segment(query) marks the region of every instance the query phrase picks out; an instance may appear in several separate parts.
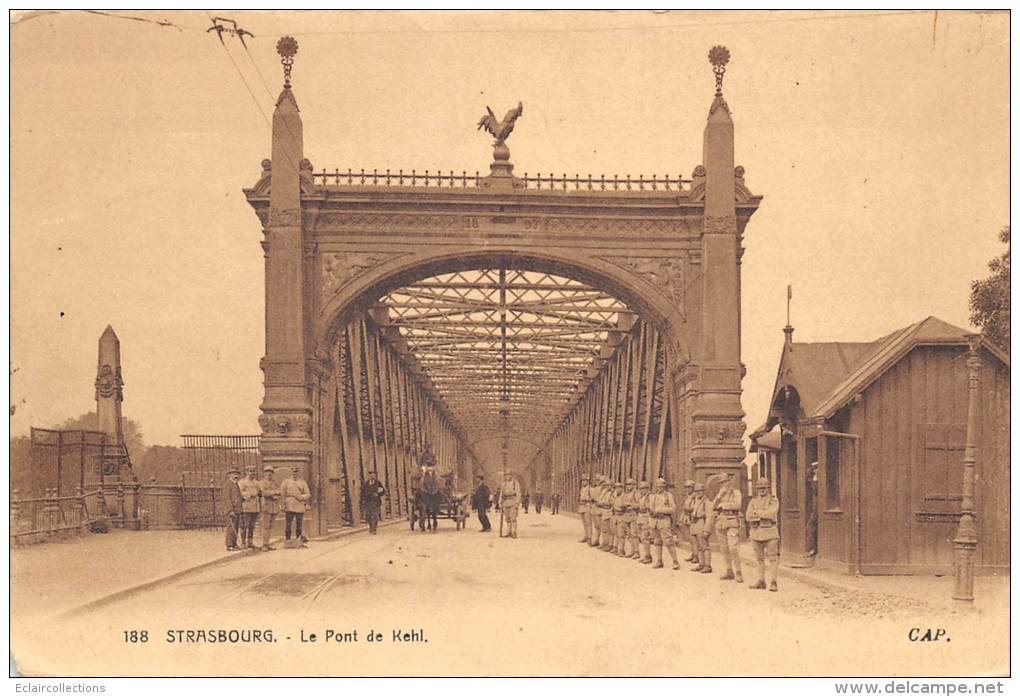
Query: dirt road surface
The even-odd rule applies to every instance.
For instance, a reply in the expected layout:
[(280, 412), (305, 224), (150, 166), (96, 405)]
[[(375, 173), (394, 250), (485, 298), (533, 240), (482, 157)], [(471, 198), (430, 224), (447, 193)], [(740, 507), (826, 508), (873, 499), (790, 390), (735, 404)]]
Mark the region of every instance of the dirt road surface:
[[(578, 544), (579, 525), (575, 517), (520, 515), (520, 536), (515, 541), (477, 532), (474, 524), (457, 533), (448, 522), (437, 534), (410, 532), (404, 524), (383, 528), (376, 537), (361, 533), (301, 549), (252, 554), (120, 600), (92, 612), (60, 619), (24, 607), (12, 624), (12, 651), (21, 671), (29, 674), (96, 675), (919, 675), (1002, 674), (1008, 670), (1008, 614), (965, 610), (885, 595), (825, 590), (784, 578), (779, 593), (748, 590), (754, 569), (743, 586), (711, 576), (666, 568), (658, 570)], [(914, 627), (947, 631), (938, 643), (909, 640)], [(262, 639), (241, 644), (212, 640), (234, 636)]]

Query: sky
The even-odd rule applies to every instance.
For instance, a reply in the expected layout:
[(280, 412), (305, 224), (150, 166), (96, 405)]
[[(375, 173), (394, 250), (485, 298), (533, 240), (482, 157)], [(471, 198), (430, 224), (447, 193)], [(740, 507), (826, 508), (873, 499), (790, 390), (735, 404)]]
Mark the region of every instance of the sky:
[(181, 433), (256, 433), (264, 340), (264, 274), (260, 226), (241, 190), (255, 183), (270, 149), (268, 118), (282, 81), (275, 41), (285, 33), (299, 40), (292, 81), (304, 124), (305, 156), (320, 168), (485, 170), (491, 156), (490, 138), (474, 127), (487, 104), (499, 115), (521, 100), (526, 107), (510, 141), (516, 171), (688, 175), (701, 160), (702, 133), (714, 87), (706, 52), (717, 43), (731, 50), (724, 91), (736, 126), (736, 159), (751, 190), (765, 198), (746, 230), (742, 274), (744, 405), (750, 431), (764, 421), (782, 345), (787, 283), (793, 286), (792, 321), (799, 341), (868, 341), (931, 315), (967, 328), (969, 283), (987, 275), (987, 262), (1004, 251), (996, 232), (1009, 221), (1009, 26), (1007, 13), (592, 12), (588, 13), (228, 12), (246, 30), (249, 53), (231, 36), (221, 45), (205, 12), (120, 12), (149, 22), (73, 11), (20, 16), (11, 29), (11, 364), (12, 436), (93, 410), (98, 337), (109, 323), (121, 338), (126, 416), (139, 422), (147, 444), (178, 444)]

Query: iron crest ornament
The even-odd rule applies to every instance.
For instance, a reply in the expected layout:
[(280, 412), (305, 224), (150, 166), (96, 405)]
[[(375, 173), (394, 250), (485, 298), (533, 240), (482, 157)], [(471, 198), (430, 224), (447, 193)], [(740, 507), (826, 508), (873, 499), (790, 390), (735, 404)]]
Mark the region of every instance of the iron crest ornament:
[(276, 47), (278, 53), (281, 57), (281, 63), (284, 69), (284, 87), (290, 89), (290, 80), (293, 63), (293, 58), (298, 51), (298, 45), (297, 40), (290, 36), (284, 36), (278, 40)]
[(713, 71), (715, 75), (716, 85), (716, 96), (722, 97), (722, 88), (723, 78), (725, 74), (726, 66), (730, 60), (731, 55), (728, 49), (724, 46), (716, 45), (709, 52), (708, 56), (710, 64), (713, 66)]

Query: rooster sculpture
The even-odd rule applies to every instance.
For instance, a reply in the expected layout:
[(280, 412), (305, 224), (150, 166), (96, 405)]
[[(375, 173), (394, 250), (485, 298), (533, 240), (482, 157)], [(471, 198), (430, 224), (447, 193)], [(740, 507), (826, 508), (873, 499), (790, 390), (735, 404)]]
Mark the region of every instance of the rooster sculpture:
[(487, 106), (487, 114), (482, 117), (478, 123), (478, 130), (485, 128), (495, 139), (497, 145), (502, 145), (513, 130), (515, 122), (522, 114), (523, 110), (522, 104), (520, 101), (517, 107), (508, 111), (501, 121), (497, 121), (496, 117), (491, 108)]

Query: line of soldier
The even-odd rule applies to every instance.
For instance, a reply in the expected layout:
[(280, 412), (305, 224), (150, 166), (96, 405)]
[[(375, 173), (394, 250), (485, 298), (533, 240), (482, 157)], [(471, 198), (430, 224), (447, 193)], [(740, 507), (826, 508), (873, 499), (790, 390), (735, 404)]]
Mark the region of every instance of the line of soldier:
[(692, 564), (690, 571), (708, 574), (712, 573), (709, 539), (712, 532), (716, 533), (727, 569), (720, 579), (744, 582), (738, 545), (742, 518), (748, 522), (758, 569), (758, 581), (748, 588), (777, 591), (779, 536), (777, 523), (779, 502), (771, 493), (768, 479), (759, 479), (755, 485), (755, 493), (742, 517), (743, 498), (732, 473), (726, 476), (716, 496), (711, 501), (706, 497), (704, 484), (686, 480), (684, 498), (680, 507), (664, 478), (656, 479), (653, 487), (643, 480), (638, 484), (632, 479), (614, 482), (606, 475), (596, 475), (592, 486), (587, 476), (582, 475), (578, 511), (583, 520), (584, 536), (579, 542), (659, 568), (664, 568), (663, 547), (669, 553), (674, 571), (681, 568), (676, 549), (678, 542), (688, 541), (691, 553), (683, 560)]

